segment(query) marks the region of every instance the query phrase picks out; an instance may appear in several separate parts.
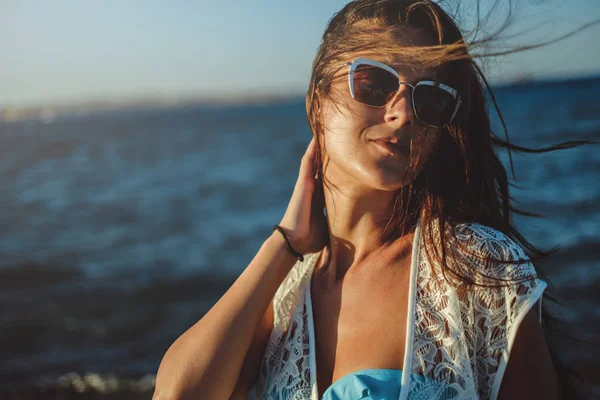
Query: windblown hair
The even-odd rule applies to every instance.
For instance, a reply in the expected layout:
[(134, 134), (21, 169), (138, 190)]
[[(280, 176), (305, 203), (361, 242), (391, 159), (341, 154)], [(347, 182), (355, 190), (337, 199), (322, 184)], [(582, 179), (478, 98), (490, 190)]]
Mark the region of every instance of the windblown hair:
[[(320, 180), (330, 191), (333, 184), (323, 179), (326, 166), (322, 165), (322, 134), (325, 128), (321, 110), (325, 101), (330, 101), (338, 108), (342, 103), (332, 88), (332, 82), (348, 73), (339, 66), (360, 54), (376, 54), (379, 60), (390, 63), (400, 57), (407, 66), (418, 68), (435, 68), (440, 81), (456, 89), (462, 98), (462, 104), (452, 123), (443, 130), (433, 154), (426, 161), (421, 171), (417, 173), (416, 168), (427, 129), (421, 129), (414, 133), (407, 172), (416, 178), (398, 191), (392, 214), (379, 241), (384, 243), (411, 231), (420, 216), (426, 249), (435, 249), (431, 255), (443, 268), (443, 275), (458, 288), (463, 289), (478, 286), (499, 286), (516, 283), (485, 277), (478, 279), (451, 268), (445, 260), (449, 247), (444, 234), (438, 238), (434, 232), (434, 219), (439, 222), (439, 232), (446, 232), (446, 223), (477, 222), (500, 231), (521, 245), (528, 254), (529, 259), (523, 260), (484, 259), (486, 263), (516, 264), (536, 261), (554, 252), (556, 248), (546, 252), (536, 248), (523, 237), (511, 223), (511, 213), (534, 217), (541, 215), (518, 210), (511, 203), (507, 173), (495, 151), (497, 147), (518, 152), (536, 153), (568, 148), (589, 142), (571, 141), (536, 150), (509, 143), (507, 130), (492, 90), (481, 69), (475, 61), (481, 57), (510, 53), (524, 48), (505, 51), (480, 53), (508, 27), (508, 20), (495, 32), (482, 39), (467, 41), (452, 17), (438, 3), (428, 0), (357, 0), (349, 3), (330, 20), (314, 61), (306, 102), (307, 116), (317, 144), (317, 168)], [(573, 375), (562, 363), (554, 351), (549, 349), (559, 377), (562, 397), (575, 397), (570, 381)], [(407, 27), (424, 31), (435, 41), (431, 46), (416, 46), (403, 39)], [(492, 130), (487, 104), (486, 91), (490, 98), (503, 126), (505, 139), (501, 139)], [(543, 328), (548, 334), (560, 321), (551, 314), (544, 300), (542, 306)], [(554, 294), (547, 289), (543, 298), (558, 302)]]

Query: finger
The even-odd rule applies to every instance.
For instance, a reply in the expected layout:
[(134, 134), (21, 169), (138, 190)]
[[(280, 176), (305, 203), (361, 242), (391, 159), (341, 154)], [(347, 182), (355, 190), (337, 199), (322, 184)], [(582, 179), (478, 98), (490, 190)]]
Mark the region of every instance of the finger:
[(314, 168), (313, 162), (316, 151), (316, 142), (313, 136), (308, 146), (305, 153), (302, 158), (301, 163), (301, 169), (304, 174), (310, 174), (312, 177), (312, 171)]
[(320, 157), (317, 144), (316, 139), (313, 138), (312, 160), (312, 175), (315, 180), (319, 180), (319, 168), (320, 164), (319, 159)]
[(315, 188), (313, 194), (312, 204), (313, 212), (318, 213), (315, 215), (323, 215), (323, 208), (325, 207), (324, 192), (324, 188), (322, 182), (318, 181), (315, 184)]
[(318, 154), (318, 148), (316, 139), (313, 137), (308, 147), (307, 152), (311, 166), (310, 171), (313, 179), (318, 179), (319, 174), (318, 173), (318, 164), (317, 160)]
[(309, 143), (305, 152), (304, 156), (311, 159), (314, 154), (317, 146), (316, 145), (316, 141), (313, 137)]

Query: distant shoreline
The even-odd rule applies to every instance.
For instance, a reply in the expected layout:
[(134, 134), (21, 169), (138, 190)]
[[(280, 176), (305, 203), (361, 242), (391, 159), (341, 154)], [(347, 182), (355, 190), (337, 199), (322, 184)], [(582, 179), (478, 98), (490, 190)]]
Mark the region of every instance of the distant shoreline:
[(303, 98), (303, 94), (295, 94), (288, 95), (265, 95), (230, 98), (183, 98), (177, 99), (163, 98), (151, 98), (127, 100), (119, 100), (113, 101), (107, 100), (84, 101), (77, 103), (70, 103), (0, 108), (0, 122), (17, 122), (25, 120), (38, 120), (42, 122), (50, 122), (57, 117), (71, 115), (75, 116), (117, 111), (152, 110), (163, 110), (187, 107), (221, 107), (245, 105), (266, 105), (297, 101)]
[[(126, 100), (117, 100), (103, 99), (54, 104), (46, 104), (27, 106), (14, 106), (0, 107), (0, 122), (17, 122), (25, 120), (35, 120), (41, 122), (52, 122), (55, 118), (63, 116), (78, 116), (117, 111), (133, 111), (137, 110), (156, 111), (178, 108), (194, 107), (203, 108), (244, 106), (245, 105), (268, 105), (301, 101), (304, 97), (304, 93), (291, 93), (287, 95), (264, 94), (251, 96), (223, 97), (186, 97), (176, 98), (168, 97), (162, 98), (158, 97), (134, 98)], [(550, 84), (576, 82), (583, 83), (600, 79), (600, 75), (585, 76), (566, 78), (555, 78), (537, 79), (526, 76), (507, 82), (492, 85), (494, 90), (504, 90), (523, 87), (545, 85)]]

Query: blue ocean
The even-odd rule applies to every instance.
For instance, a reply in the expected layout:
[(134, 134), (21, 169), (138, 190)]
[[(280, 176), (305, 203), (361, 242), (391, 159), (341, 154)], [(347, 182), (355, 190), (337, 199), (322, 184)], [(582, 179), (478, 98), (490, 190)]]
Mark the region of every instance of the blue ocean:
[[(269, 105), (187, 106), (164, 109), (137, 108), (0, 122), (0, 356), (0, 397), (5, 398), (74, 398), (69, 393), (91, 397), (102, 394), (116, 398), (150, 398), (157, 366), (169, 345), (211, 307), (248, 264), (282, 217), (293, 189), (302, 156), (311, 137), (302, 97)], [(544, 218), (513, 217), (518, 230), (533, 244), (545, 250), (560, 245), (558, 252), (539, 264), (565, 305), (561, 312), (569, 332), (584, 340), (575, 344), (557, 338), (555, 343), (563, 359), (589, 381), (583, 392), (590, 396), (600, 395), (600, 269), (600, 145), (585, 146), (541, 154), (512, 153), (516, 177), (511, 193), (519, 209), (543, 214)], [(513, 144), (540, 148), (571, 140), (600, 141), (600, 77), (575, 80), (530, 82), (495, 89)], [(498, 150), (511, 178), (507, 152)], [(504, 137), (499, 120), (493, 117), (496, 134)]]

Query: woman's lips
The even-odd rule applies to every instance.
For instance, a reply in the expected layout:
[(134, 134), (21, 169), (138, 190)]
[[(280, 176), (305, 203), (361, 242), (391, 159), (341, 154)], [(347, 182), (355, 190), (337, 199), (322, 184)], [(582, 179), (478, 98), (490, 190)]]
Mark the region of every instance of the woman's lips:
[(395, 144), (389, 142), (377, 140), (378, 141), (372, 141), (376, 144), (382, 149), (389, 153), (396, 155), (408, 153), (409, 149), (405, 147)]

